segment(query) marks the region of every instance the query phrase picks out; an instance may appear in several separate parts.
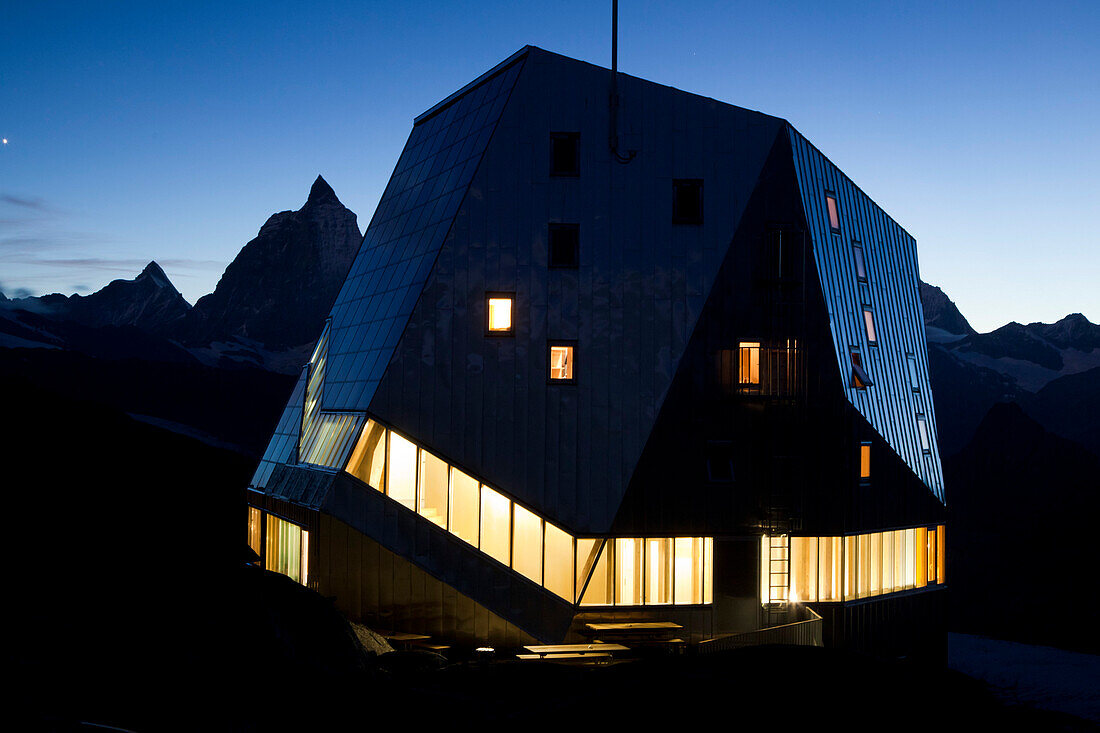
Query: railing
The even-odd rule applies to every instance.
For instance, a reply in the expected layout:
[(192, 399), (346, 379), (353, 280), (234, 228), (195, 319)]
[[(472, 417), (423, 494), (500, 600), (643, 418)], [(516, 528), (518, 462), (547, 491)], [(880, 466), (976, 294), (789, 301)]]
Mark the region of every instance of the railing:
[(776, 626), (740, 633), (721, 636), (701, 642), (697, 648), (700, 653), (716, 653), (751, 646), (781, 644), (823, 647), (822, 617), (808, 607), (800, 607), (808, 617), (801, 620)]
[(741, 342), (738, 348), (719, 350), (717, 357), (718, 379), (720, 387), (725, 394), (787, 399), (796, 398), (803, 393), (802, 383), (803, 379), (802, 354), (795, 340), (789, 340), (777, 345), (762, 344), (758, 342)]

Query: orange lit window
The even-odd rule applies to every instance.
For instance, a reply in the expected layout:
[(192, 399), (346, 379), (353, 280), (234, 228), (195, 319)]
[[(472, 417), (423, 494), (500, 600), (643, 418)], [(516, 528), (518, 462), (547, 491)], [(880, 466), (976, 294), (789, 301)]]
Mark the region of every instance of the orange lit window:
[(549, 348), (550, 381), (569, 382), (574, 381), (574, 346), (565, 344), (551, 344)]
[(512, 310), (513, 304), (513, 298), (508, 296), (489, 296), (487, 300), (488, 322), (488, 331), (493, 334), (510, 334), (513, 330)]
[(835, 195), (831, 194), (826, 194), (826, 200), (829, 223), (831, 230), (835, 232), (840, 232), (840, 227), (839, 216), (837, 202)]
[(859, 351), (853, 350), (850, 353), (852, 368), (850, 383), (850, 387), (860, 390), (864, 390), (869, 386), (873, 386), (873, 382), (871, 381), (863, 367), (861, 355)]
[(739, 383), (743, 386), (758, 386), (760, 382), (760, 342), (739, 342)]
[(865, 480), (870, 478), (871, 474), (871, 448), (870, 444), (862, 444), (860, 447), (860, 478)]

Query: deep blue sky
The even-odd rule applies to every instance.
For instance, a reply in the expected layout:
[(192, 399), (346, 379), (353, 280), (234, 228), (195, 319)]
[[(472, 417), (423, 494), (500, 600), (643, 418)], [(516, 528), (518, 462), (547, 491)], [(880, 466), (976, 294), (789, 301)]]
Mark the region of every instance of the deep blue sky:
[[(273, 212), (301, 207), (314, 176), (323, 174), (365, 229), (416, 115), (527, 43), (604, 65), (609, 64), (610, 2), (402, 2), (223, 3), (10, 3), (0, 18), (0, 135), (10, 141), (0, 147), (0, 287), (5, 293), (88, 292), (117, 277), (132, 277), (150, 259), (158, 260), (190, 302), (212, 290), (224, 267)], [(979, 331), (1010, 321), (1052, 321), (1076, 310), (1100, 322), (1100, 2), (622, 2), (620, 9), (620, 69), (631, 74), (787, 118), (919, 240), (922, 278), (944, 287)]]

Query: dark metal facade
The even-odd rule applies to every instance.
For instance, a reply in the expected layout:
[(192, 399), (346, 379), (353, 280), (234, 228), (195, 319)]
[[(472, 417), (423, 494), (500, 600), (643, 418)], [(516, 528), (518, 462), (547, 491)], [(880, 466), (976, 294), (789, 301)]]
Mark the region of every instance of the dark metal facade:
[[(714, 607), (656, 611), (692, 618), (692, 633), (751, 629), (759, 610), (757, 538), (762, 534), (834, 535), (944, 521), (944, 510), (913, 239), (783, 120), (627, 76), (619, 76), (619, 150), (634, 151), (625, 165), (609, 150), (608, 70), (529, 47), (419, 117), (332, 311), (322, 410), (366, 412), (575, 536), (715, 536)], [(362, 586), (395, 578), (393, 555), (492, 616), (542, 641), (560, 641), (585, 609), (576, 608), (346, 474), (294, 465), (305, 389), (302, 376), (252, 484), (268, 496), (317, 511), (346, 541), (319, 538), (325, 587), (357, 597), (347, 608), (362, 613), (369, 593), (377, 614), (400, 599)], [(563, 224), (580, 233), (577, 267), (550, 267), (548, 232)], [(683, 223), (672, 216), (675, 181), (702, 182), (702, 222)], [(747, 390), (730, 376), (741, 342), (760, 343), (761, 382)], [(514, 296), (512, 333), (487, 336), (486, 296), (494, 292)], [(564, 133), (579, 140), (578, 175), (552, 175), (550, 140)], [(549, 343), (573, 344), (575, 377), (568, 384), (548, 380)], [(853, 346), (875, 385), (861, 391), (850, 387)], [(873, 445), (874, 477), (859, 481), (859, 445)], [(825, 196), (836, 197), (840, 222), (835, 232), (828, 221)], [(365, 571), (366, 553), (390, 563), (390, 573)], [(865, 253), (865, 281), (854, 271), (853, 240)], [(874, 312), (876, 342), (868, 344), (863, 309)], [(922, 450), (916, 416), (925, 418), (932, 444)], [(630, 618), (647, 610), (614, 609)]]

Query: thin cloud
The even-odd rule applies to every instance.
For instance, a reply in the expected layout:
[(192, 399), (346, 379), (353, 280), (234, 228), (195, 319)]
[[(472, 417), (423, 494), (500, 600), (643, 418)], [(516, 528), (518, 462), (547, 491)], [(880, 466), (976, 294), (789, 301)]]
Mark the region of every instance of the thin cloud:
[[(116, 271), (141, 271), (151, 261), (147, 259), (115, 259), (90, 257), (82, 258), (44, 258), (32, 256), (14, 256), (1, 258), (0, 260), (7, 263), (64, 269), (82, 269)], [(211, 270), (225, 267), (222, 261), (175, 258), (157, 262), (163, 267), (186, 269)]]
[(50, 213), (55, 211), (45, 200), (39, 197), (28, 197), (9, 194), (0, 194), (0, 202), (2, 202), (16, 207), (34, 210), (34, 211)]

